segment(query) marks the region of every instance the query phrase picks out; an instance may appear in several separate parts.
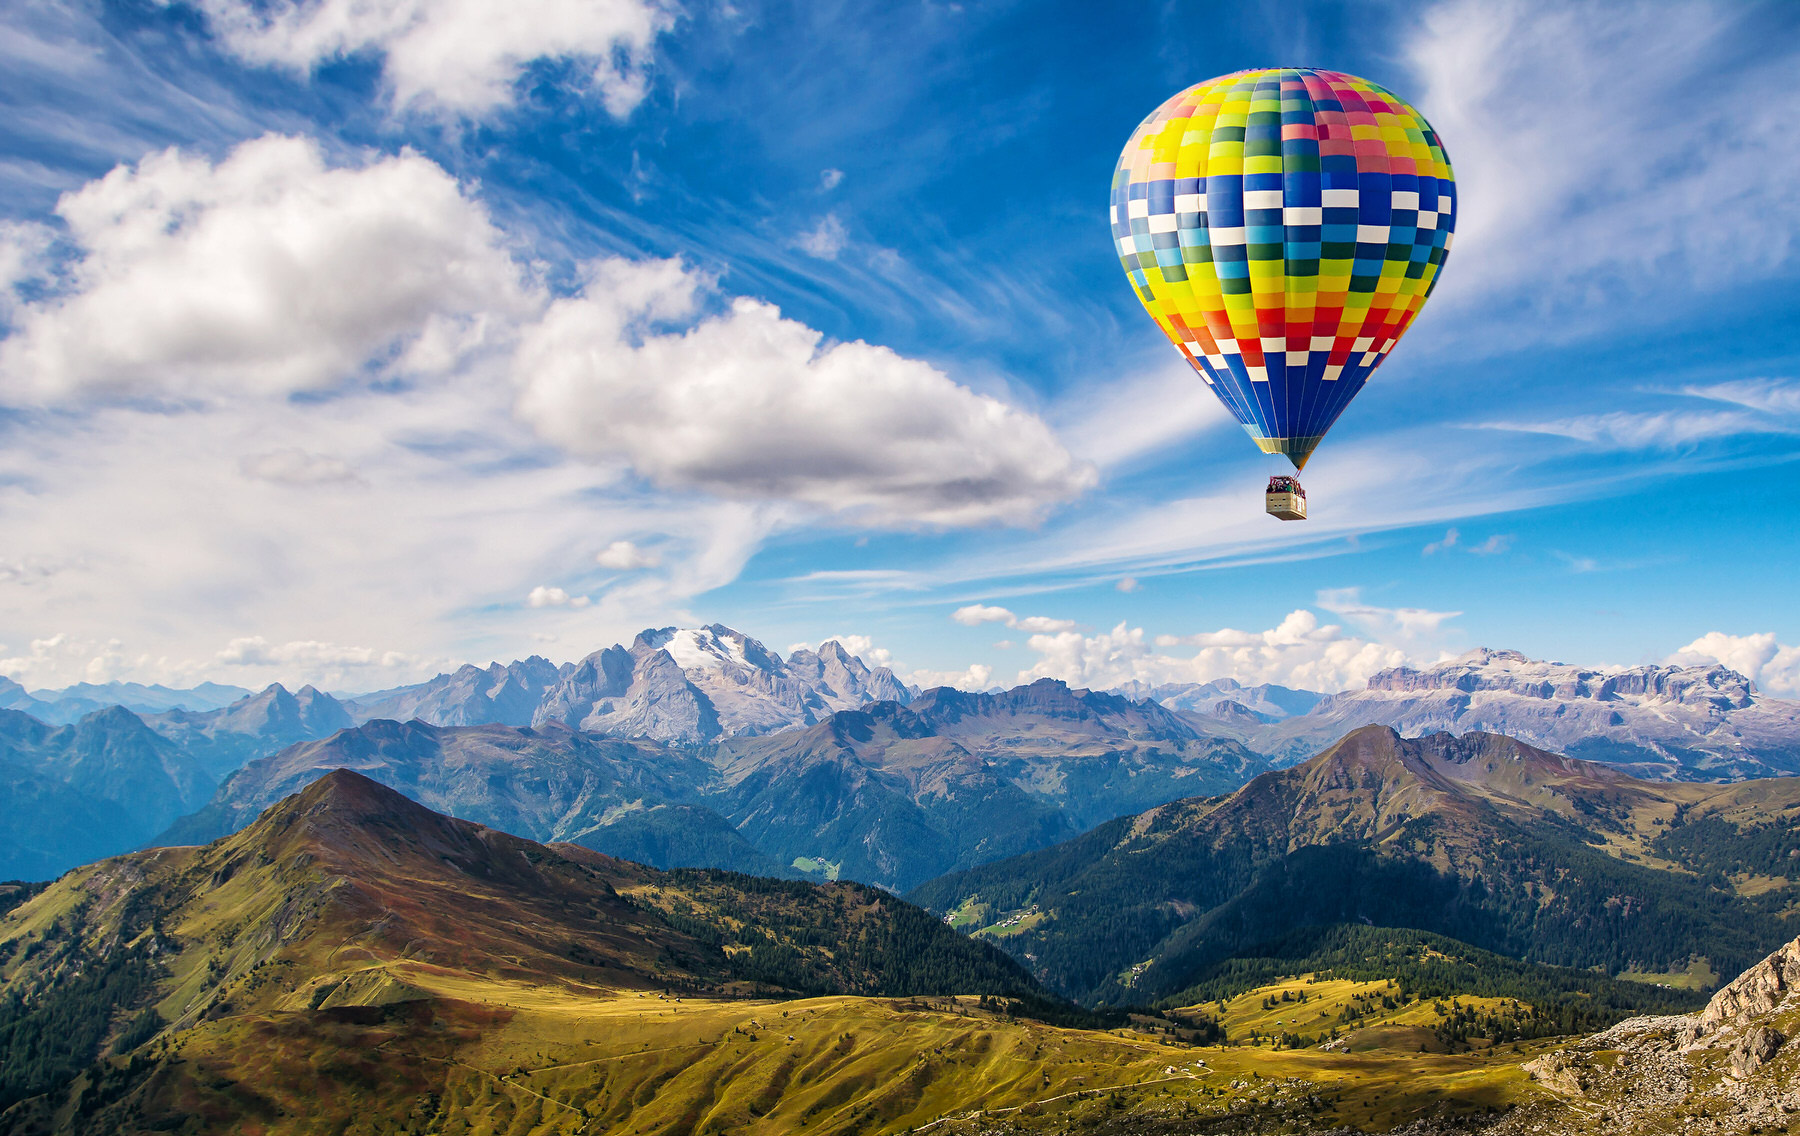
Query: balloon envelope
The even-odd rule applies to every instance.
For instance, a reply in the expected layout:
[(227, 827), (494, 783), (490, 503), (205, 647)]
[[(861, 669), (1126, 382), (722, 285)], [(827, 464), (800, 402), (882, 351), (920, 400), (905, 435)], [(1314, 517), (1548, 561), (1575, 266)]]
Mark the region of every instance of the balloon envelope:
[(1141, 123), (1126, 145), (1113, 178), (1111, 218), (1121, 262), (1148, 312), (1260, 446), (1303, 467), (1314, 448), (1405, 331), (1430, 293), (1450, 246), (1456, 211), (1452, 169), (1437, 135), (1419, 112), (1377, 84), (1344, 73), (1307, 69), (1261, 69), (1209, 79), (1173, 96)]

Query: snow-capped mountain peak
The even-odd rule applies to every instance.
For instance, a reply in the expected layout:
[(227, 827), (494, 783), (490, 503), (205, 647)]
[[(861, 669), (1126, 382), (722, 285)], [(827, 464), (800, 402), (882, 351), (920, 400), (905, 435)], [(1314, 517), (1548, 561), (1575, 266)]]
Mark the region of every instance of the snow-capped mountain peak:
[(720, 625), (710, 625), (702, 628), (665, 628), (643, 633), (638, 639), (647, 645), (665, 650), (684, 671), (716, 670), (728, 667), (758, 667), (766, 669), (770, 659), (751, 661), (746, 646), (754, 642), (738, 632)]
[(630, 649), (615, 646), (589, 656), (546, 694), (535, 716), (536, 722), (559, 721), (578, 729), (693, 743), (710, 742), (726, 736), (770, 733), (815, 723), (835, 711), (879, 700), (909, 701), (913, 693), (884, 667), (873, 670), (834, 641), (816, 651), (798, 650), (786, 661), (755, 639), (726, 626), (715, 624), (696, 628), (667, 627), (640, 632)]

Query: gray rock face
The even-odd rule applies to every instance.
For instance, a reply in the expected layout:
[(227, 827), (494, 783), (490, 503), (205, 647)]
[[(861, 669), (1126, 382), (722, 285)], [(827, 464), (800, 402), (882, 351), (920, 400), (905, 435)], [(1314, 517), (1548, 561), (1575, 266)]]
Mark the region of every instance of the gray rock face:
[(1775, 1056), (1787, 1039), (1782, 1033), (1766, 1026), (1759, 1025), (1748, 1030), (1731, 1052), (1728, 1065), (1733, 1076), (1739, 1079), (1747, 1079)]
[(871, 669), (858, 657), (848, 652), (838, 641), (825, 642), (816, 653), (803, 649), (794, 651), (786, 661), (787, 668), (797, 679), (810, 685), (833, 710), (854, 709), (870, 702), (885, 701), (908, 704), (914, 696), (914, 691), (898, 680), (887, 666)]
[(1517, 652), (1481, 649), (1433, 667), (1392, 669), (1373, 676), (1364, 690), (1330, 695), (1308, 713), (1283, 721), (1250, 744), (1275, 754), (1301, 756), (1349, 730), (1365, 724), (1387, 725), (1409, 736), (1441, 731), (1501, 733), (1572, 756), (1633, 766), (1642, 775), (1699, 779), (1730, 779), (1800, 772), (1800, 704), (1760, 696), (1746, 677), (1721, 666), (1653, 666), (1610, 672), (1530, 659)]
[(885, 668), (872, 670), (833, 640), (816, 652), (801, 650), (787, 661), (741, 632), (717, 624), (697, 629), (663, 628), (641, 632), (629, 649), (616, 646), (591, 654), (548, 690), (532, 719), (537, 725), (555, 721), (576, 729), (616, 736), (646, 737), (687, 744), (704, 744), (728, 737), (765, 735), (817, 723), (837, 710), (855, 708), (873, 701), (910, 701), (912, 693)]
[(1573, 1108), (1557, 1102), (1518, 1111), (1485, 1131), (1494, 1136), (1521, 1136), (1525, 1133), (1560, 1132), (1629, 1136), (1683, 1130), (1738, 1134), (1793, 1131), (1800, 1108), (1800, 1049), (1787, 1041), (1800, 1027), (1800, 939), (1776, 950), (1718, 991), (1698, 1015), (1633, 1018), (1523, 1065), (1537, 1083), (1561, 1096), (1585, 1098)]
[(441, 675), (425, 683), (355, 699), (349, 704), (359, 722), (379, 718), (400, 721), (418, 719), (436, 725), (467, 725), (498, 724), (520, 726), (531, 724), (547, 691), (562, 679), (572, 668), (560, 667), (537, 655), (505, 665), (494, 662), (484, 668), (466, 664), (451, 674)]
[(1791, 999), (1800, 998), (1800, 939), (1796, 939), (1773, 953), (1718, 991), (1698, 1017), (1699, 1035), (1705, 1036), (1724, 1028), (1743, 1025), (1775, 1012)]

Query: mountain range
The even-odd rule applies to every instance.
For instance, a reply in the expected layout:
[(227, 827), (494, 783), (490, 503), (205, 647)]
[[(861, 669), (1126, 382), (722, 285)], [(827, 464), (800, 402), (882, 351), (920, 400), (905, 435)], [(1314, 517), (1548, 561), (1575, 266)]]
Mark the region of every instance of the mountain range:
[[(542, 658), (462, 668), (414, 686), (350, 697), (274, 685), (220, 707), (128, 710), (114, 707), (46, 750), (24, 711), (0, 725), (0, 797), (12, 842), (0, 846), (0, 876), (45, 877), (96, 856), (138, 846), (183, 814), (208, 806), (207, 816), (171, 833), (216, 836), (297, 785), (291, 774), (259, 772), (209, 806), (214, 787), (256, 759), (382, 720), (411, 721), (454, 730), (496, 725), (547, 737), (553, 727), (596, 736), (645, 739), (669, 749), (661, 788), (634, 796), (599, 795), (575, 804), (544, 780), (520, 816), (564, 809), (558, 820), (521, 828), (538, 839), (573, 839), (666, 866), (685, 862), (758, 871), (844, 875), (905, 889), (943, 872), (1052, 843), (1120, 815), (1200, 792), (1227, 792), (1266, 767), (1301, 762), (1360, 724), (1387, 724), (1409, 735), (1489, 729), (1545, 748), (1617, 763), (1639, 775), (1712, 780), (1800, 769), (1800, 704), (1762, 697), (1745, 678), (1718, 666), (1594, 672), (1486, 649), (1432, 667), (1385, 670), (1360, 690), (1332, 695), (1231, 681), (1127, 687), (1110, 696), (1042, 683), (1008, 692), (912, 691), (884, 668), (870, 668), (835, 641), (783, 658), (742, 633), (715, 626), (646, 630), (633, 641), (560, 666)], [(75, 687), (63, 692), (27, 692), (11, 683), (0, 701), (66, 708), (109, 691), (145, 707), (213, 700), (237, 688)], [(512, 825), (511, 806), (433, 795), (425, 780), (418, 788), (433, 805)], [(495, 787), (469, 791), (498, 799), (524, 792), (502, 773)], [(871, 710), (868, 721), (835, 718), (888, 702), (914, 716)], [(143, 729), (173, 744), (176, 754), (143, 739)], [(111, 769), (106, 785), (84, 770)], [(321, 768), (300, 758), (292, 769)]]
[(218, 783), (201, 761), (151, 728), (133, 712), (116, 706), (88, 713), (74, 724), (53, 726), (16, 710), (0, 710), (0, 878), (47, 879), (74, 865), (143, 844), (176, 818), (206, 803)]
[(202, 710), (218, 709), (249, 695), (250, 691), (240, 687), (208, 682), (189, 689), (178, 690), (159, 685), (149, 685), (132, 682), (80, 683), (58, 690), (29, 691), (13, 680), (0, 675), (0, 708), (21, 711), (52, 725), (67, 725), (94, 711), (120, 705), (134, 712), (152, 714), (177, 709)]
[(347, 708), (360, 722), (375, 718), (418, 719), (434, 725), (543, 725), (553, 721), (588, 732), (698, 745), (740, 735), (759, 735), (812, 724), (834, 712), (881, 700), (908, 702), (915, 693), (884, 667), (872, 669), (833, 640), (814, 651), (800, 648), (785, 659), (739, 631), (716, 624), (690, 630), (671, 627), (640, 632), (630, 647), (616, 645), (591, 654), (577, 663), (557, 666), (540, 657), (484, 669), (468, 665), (419, 685), (348, 699)]
[(900, 891), (944, 872), (1056, 843), (1102, 820), (1178, 796), (1232, 789), (1267, 765), (1233, 740), (1204, 737), (1184, 718), (1160, 706), (1044, 681), (1001, 694), (971, 694), (940, 688), (904, 706), (890, 700), (838, 711), (812, 725), (765, 736), (747, 733), (704, 747), (672, 746), (648, 739), (609, 739), (552, 721), (536, 727), (479, 726), (445, 727), (377, 720), (255, 760), (230, 777), (207, 807), (164, 832), (161, 843), (198, 843), (228, 833), (332, 768), (352, 768), (439, 810), (542, 840), (566, 841), (662, 867), (703, 866), (775, 874), (858, 879)]
[(1433, 666), (1392, 668), (1372, 676), (1364, 689), (1325, 696), (1305, 713), (1245, 727), (1239, 735), (1250, 747), (1280, 763), (1304, 759), (1349, 730), (1368, 724), (1388, 725), (1411, 737), (1442, 731), (1502, 733), (1556, 752), (1630, 767), (1640, 775), (1699, 780), (1720, 780), (1800, 773), (1800, 704), (1760, 695), (1749, 680), (1724, 666), (1646, 666), (1622, 670), (1600, 670), (1530, 659), (1518, 652), (1481, 649)]
[(1183, 998), (1225, 963), (1297, 930), (1343, 924), (1411, 928), (1440, 934), (1525, 961), (1622, 973), (1683, 973), (1702, 964), (1732, 974), (1793, 933), (1786, 916), (1800, 885), (1800, 779), (1779, 778), (1720, 785), (1642, 781), (1611, 766), (1560, 756), (1500, 735), (1439, 733), (1408, 740), (1388, 727), (1365, 725), (1299, 766), (1261, 775), (1230, 795), (1179, 800), (1101, 825), (1070, 842), (942, 877), (908, 896), (956, 923), (993, 936), (1052, 988), (1089, 1003)]

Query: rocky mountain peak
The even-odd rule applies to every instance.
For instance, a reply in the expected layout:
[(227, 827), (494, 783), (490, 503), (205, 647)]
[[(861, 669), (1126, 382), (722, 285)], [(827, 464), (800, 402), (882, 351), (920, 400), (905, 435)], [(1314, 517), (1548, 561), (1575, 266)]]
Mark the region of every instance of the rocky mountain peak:
[(1800, 772), (1800, 704), (1762, 697), (1746, 677), (1719, 664), (1691, 666), (1651, 665), (1622, 669), (1589, 668), (1529, 658), (1517, 651), (1482, 649), (1428, 666), (1400, 666), (1376, 673), (1362, 690), (1330, 695), (1304, 715), (1278, 723), (1279, 742), (1297, 757), (1354, 727), (1373, 722), (1389, 725), (1409, 736), (1439, 731), (1502, 733), (1542, 748), (1605, 761), (1632, 764), (1640, 773), (1713, 779)]
[(696, 628), (649, 628), (636, 636), (630, 649), (614, 647), (590, 656), (547, 691), (534, 717), (535, 722), (559, 721), (575, 729), (693, 744), (709, 743), (726, 737), (762, 735), (814, 724), (838, 710), (852, 709), (876, 701), (909, 701), (912, 693), (885, 668), (874, 670), (833, 640), (816, 651), (799, 649), (786, 661), (755, 639), (719, 623)]

